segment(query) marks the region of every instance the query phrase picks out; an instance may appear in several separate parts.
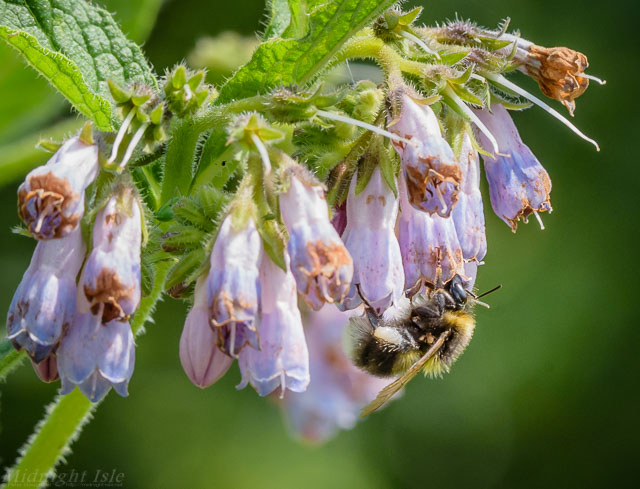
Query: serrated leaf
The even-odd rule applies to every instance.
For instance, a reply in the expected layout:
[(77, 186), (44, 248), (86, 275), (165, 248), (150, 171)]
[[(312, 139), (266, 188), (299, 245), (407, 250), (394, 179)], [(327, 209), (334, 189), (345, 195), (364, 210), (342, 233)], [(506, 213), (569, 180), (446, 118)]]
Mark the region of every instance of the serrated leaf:
[(338, 0), (324, 3), (316, 9), (309, 20), (306, 35), (298, 40), (274, 38), (262, 43), (258, 48), (249, 62), (245, 65), (222, 87), (218, 101), (224, 103), (234, 99), (252, 96), (282, 85), (304, 84), (312, 80), (349, 38), (368, 24), (378, 15), (393, 4), (393, 0)]
[(101, 131), (114, 128), (110, 94), (106, 80), (111, 79), (122, 86), (138, 81), (156, 88), (156, 81), (148, 64), (138, 46), (126, 38), (108, 12), (83, 0), (0, 0), (0, 37), (19, 51), (34, 68), (38, 71), (83, 114), (93, 120)]

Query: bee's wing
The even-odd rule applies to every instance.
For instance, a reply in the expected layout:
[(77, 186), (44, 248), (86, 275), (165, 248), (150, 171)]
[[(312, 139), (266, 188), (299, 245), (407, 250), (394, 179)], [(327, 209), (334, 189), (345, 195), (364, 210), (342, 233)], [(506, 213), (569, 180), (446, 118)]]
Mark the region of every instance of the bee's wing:
[(404, 374), (382, 389), (374, 400), (362, 409), (360, 417), (365, 417), (377, 410), (390, 400), (396, 393), (407, 385), (409, 381), (415, 377), (419, 371), (423, 368), (427, 361), (437, 353), (443, 345), (451, 331), (444, 331), (422, 357), (413, 364)]

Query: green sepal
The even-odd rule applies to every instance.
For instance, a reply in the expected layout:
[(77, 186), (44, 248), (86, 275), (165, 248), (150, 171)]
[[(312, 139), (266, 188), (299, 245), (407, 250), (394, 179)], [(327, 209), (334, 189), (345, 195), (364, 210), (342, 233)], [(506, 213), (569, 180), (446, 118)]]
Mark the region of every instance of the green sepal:
[(203, 265), (206, 267), (207, 253), (201, 246), (190, 251), (181, 257), (171, 268), (168, 274), (165, 284), (165, 290), (171, 289), (177, 285), (180, 284), (186, 288), (198, 275), (194, 278), (192, 278), (195, 272), (201, 269)]
[(111, 95), (115, 102), (119, 104), (123, 104), (130, 101), (134, 91), (130, 88), (126, 89), (121, 87), (116, 83), (112, 79), (107, 80), (109, 90)]
[(181, 250), (200, 247), (208, 235), (206, 232), (193, 226), (181, 224), (175, 224), (165, 233), (162, 239), (162, 249), (169, 253), (174, 253)]
[(470, 90), (463, 86), (455, 84), (450, 84), (451, 89), (463, 100), (469, 103), (479, 106), (484, 106), (483, 100), (476, 96)]
[(279, 223), (274, 219), (265, 219), (269, 215), (265, 215), (258, 226), (258, 231), (262, 237), (264, 249), (266, 253), (273, 262), (284, 271), (286, 271), (286, 265), (284, 255), (285, 246), (283, 237), (284, 235), (284, 231)]
[(440, 55), (440, 62), (445, 65), (452, 66), (461, 61), (468, 56), (470, 51), (466, 50), (450, 53)]
[(204, 213), (200, 205), (193, 198), (183, 197), (173, 206), (173, 211), (175, 219), (182, 224), (195, 226), (207, 232), (214, 231), (215, 225)]

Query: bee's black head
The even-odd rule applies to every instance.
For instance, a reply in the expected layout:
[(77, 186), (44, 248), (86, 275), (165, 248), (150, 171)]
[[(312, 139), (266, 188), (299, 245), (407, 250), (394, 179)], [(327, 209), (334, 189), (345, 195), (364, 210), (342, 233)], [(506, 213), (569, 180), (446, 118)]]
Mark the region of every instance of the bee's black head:
[(464, 283), (462, 279), (459, 275), (455, 275), (448, 283), (445, 288), (453, 300), (455, 308), (458, 309), (462, 308), (466, 304), (468, 297), (468, 293), (464, 286)]

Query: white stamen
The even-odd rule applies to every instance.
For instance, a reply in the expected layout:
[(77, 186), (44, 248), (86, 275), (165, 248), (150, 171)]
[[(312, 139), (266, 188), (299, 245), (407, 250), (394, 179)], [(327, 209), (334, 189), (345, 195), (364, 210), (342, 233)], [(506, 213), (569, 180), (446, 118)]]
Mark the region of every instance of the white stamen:
[(107, 163), (113, 163), (117, 157), (120, 145), (125, 135), (132, 120), (135, 115), (136, 110), (134, 106), (127, 115), (125, 119), (119, 129), (113, 144), (112, 153)]
[(120, 168), (124, 168), (124, 167), (131, 157), (136, 146), (143, 136), (146, 130), (150, 123), (144, 123), (136, 132), (131, 140), (123, 158), (119, 166)]
[(452, 100), (473, 122), (484, 135), (485, 135), (492, 145), (495, 155), (501, 155), (498, 144), (496, 139), (489, 130), (475, 114), (466, 104), (464, 101), (460, 99), (450, 87), (446, 87), (446, 93)]
[(400, 35), (405, 38), (412, 41), (422, 48), (426, 52), (434, 56), (439, 60), (441, 59), (438, 53), (431, 49), (423, 40), (412, 34), (406, 31), (400, 31)]
[(598, 151), (601, 151), (596, 141), (588, 137), (568, 120), (554, 109), (537, 97), (531, 94), (517, 85), (513, 83), (501, 75), (487, 74), (487, 78), (501, 85), (526, 98), (537, 105), (567, 126), (575, 133), (583, 139), (594, 145)]
[(263, 163), (264, 171), (265, 175), (269, 175), (271, 172), (271, 165), (269, 157), (267, 148), (258, 136), (254, 133), (252, 133), (251, 138), (257, 149), (259, 153)]
[(544, 230), (545, 228), (542, 220), (538, 212), (537, 211), (533, 211), (534, 214), (540, 226), (541, 230)]
[(480, 81), (484, 84), (486, 84), (486, 79), (483, 77), (474, 73), (471, 73), (470, 76), (471, 79), (474, 79)]
[(286, 375), (284, 370), (282, 370), (281, 373), (281, 386), (280, 399), (283, 399), (286, 389)]
[(43, 222), (47, 214), (46, 214), (45, 211), (41, 212), (38, 218), (34, 232), (37, 233), (39, 233), (42, 227)]
[(392, 133), (381, 128), (356, 119), (318, 109), (317, 114), (325, 118), (347, 123), (369, 130), (395, 141), (402, 142), (411, 145), (416, 144), (408, 139), (407, 139)]
[(606, 85), (606, 80), (603, 80), (595, 76), (584, 73), (578, 75), (577, 76), (589, 79), (590, 80), (594, 81), (599, 84), (602, 85)]

